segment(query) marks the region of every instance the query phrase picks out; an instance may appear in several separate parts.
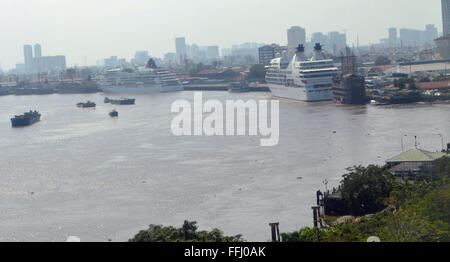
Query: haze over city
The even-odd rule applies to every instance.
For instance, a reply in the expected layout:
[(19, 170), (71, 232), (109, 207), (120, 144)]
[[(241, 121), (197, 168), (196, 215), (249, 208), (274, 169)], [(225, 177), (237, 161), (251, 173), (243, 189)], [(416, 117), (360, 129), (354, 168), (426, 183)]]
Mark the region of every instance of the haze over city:
[(148, 50), (150, 55), (160, 57), (165, 53), (174, 51), (174, 37), (184, 36), (188, 42), (203, 45), (218, 45), (222, 48), (245, 42), (286, 43), (286, 29), (293, 25), (305, 27), (308, 39), (315, 32), (328, 32), (333, 31), (346, 32), (349, 45), (356, 44), (358, 35), (361, 46), (378, 42), (380, 38), (386, 38), (388, 27), (423, 29), (426, 24), (434, 24), (442, 33), (441, 1), (381, 0), (377, 1), (361, 0), (347, 0), (343, 1), (325, 0), (310, 1), (298, 0), (271, 1), (265, 0), (227, 0), (195, 0), (191, 1), (179, 0), (156, 1), (122, 0), (111, 1), (101, 0), (92, 1), (80, 0), (44, 0), (40, 1), (4, 0), (0, 3), (0, 31), (2, 35), (2, 42), (0, 50), (0, 64), (3, 69), (11, 69), (18, 63), (23, 63), (23, 44), (42, 43), (44, 55), (67, 55), (67, 66), (93, 64), (99, 59), (113, 55), (129, 58), (133, 56), (136, 50)]

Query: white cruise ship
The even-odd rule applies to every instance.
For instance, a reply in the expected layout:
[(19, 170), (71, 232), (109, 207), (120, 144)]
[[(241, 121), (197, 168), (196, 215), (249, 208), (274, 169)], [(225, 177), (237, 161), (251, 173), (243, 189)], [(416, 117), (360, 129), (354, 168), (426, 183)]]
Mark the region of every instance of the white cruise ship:
[(325, 101), (333, 99), (332, 84), (332, 79), (338, 72), (338, 68), (334, 65), (333, 60), (324, 58), (321, 45), (316, 43), (312, 57), (308, 59), (304, 54), (304, 45), (299, 45), (295, 54), (292, 59), (287, 57), (275, 58), (271, 62), (266, 68), (266, 80), (273, 96), (278, 97), (310, 102), (315, 101)]
[(163, 92), (179, 91), (183, 90), (183, 86), (174, 74), (165, 69), (156, 67), (155, 63), (151, 58), (146, 67), (133, 70), (128, 70), (114, 69), (106, 70), (103, 74), (99, 84), (104, 93), (114, 93), (133, 94), (140, 93)]

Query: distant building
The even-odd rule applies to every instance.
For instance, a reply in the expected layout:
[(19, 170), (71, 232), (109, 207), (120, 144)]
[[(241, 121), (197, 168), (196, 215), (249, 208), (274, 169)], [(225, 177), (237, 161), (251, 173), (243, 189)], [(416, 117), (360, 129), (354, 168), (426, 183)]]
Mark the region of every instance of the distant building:
[(389, 28), (389, 41), (388, 39), (390, 47), (395, 47), (397, 46), (398, 36), (397, 28)]
[(42, 52), (41, 45), (37, 43), (37, 44), (34, 45), (34, 57), (40, 57), (42, 56)]
[(423, 31), (422, 30), (410, 29), (409, 29), (404, 28), (400, 29), (400, 40), (402, 45), (405, 46), (415, 46), (420, 45), (423, 43), (422, 38)]
[(175, 43), (177, 59), (180, 63), (186, 59), (187, 51), (186, 42), (184, 37), (180, 37), (175, 39)]
[(442, 4), (443, 28), (444, 37), (446, 35), (450, 35), (450, 0), (442, 0)]
[(116, 56), (111, 56), (111, 57), (104, 59), (104, 65), (108, 67), (114, 67), (118, 65), (118, 57)]
[(438, 31), (436, 27), (434, 25), (430, 24), (425, 26), (427, 27), (426, 28), (424, 32), (423, 39), (424, 37), (423, 42), (427, 44), (432, 44), (434, 40), (434, 39), (438, 38)]
[[(34, 44), (34, 58), (33, 55), (33, 47), (30, 45), (24, 45), (24, 58), (25, 72), (30, 73), (36, 73), (52, 71), (61, 71), (66, 69), (66, 57), (61, 55), (57, 56), (42, 56), (42, 49), (40, 44)], [(20, 63), (16, 68), (21, 69)]]
[(165, 55), (164, 53), (164, 57), (163, 59), (165, 63), (176, 63), (177, 59), (177, 54), (175, 53), (166, 53)]
[(338, 54), (343, 51), (347, 47), (347, 43), (346, 34), (344, 33), (342, 34), (338, 32), (330, 32), (328, 35), (328, 50), (332, 51), (334, 55)]
[(58, 56), (45, 56), (35, 57), (34, 60), (34, 71), (37, 72), (59, 71), (67, 70), (66, 69), (66, 60), (65, 56), (60, 55)]
[(306, 32), (304, 28), (297, 26), (292, 26), (291, 28), (287, 30), (288, 48), (288, 49), (293, 50), (300, 44), (306, 45)]
[(134, 64), (141, 65), (145, 65), (150, 58), (148, 51), (143, 50), (141, 51), (136, 51), (135, 54), (133, 61)]
[(282, 55), (285, 51), (286, 53), (288, 49), (287, 47), (280, 46), (276, 44), (271, 44), (273, 45), (267, 45), (259, 48), (258, 51), (259, 64), (266, 64), (270, 63), (271, 60)]
[(439, 53), (443, 59), (450, 59), (450, 35), (446, 35), (435, 40), (437, 47)]
[(217, 46), (208, 46), (207, 49), (207, 55), (208, 59), (215, 59), (219, 58), (219, 47)]
[(24, 55), (25, 71), (27, 72), (31, 72), (33, 68), (33, 50), (31, 45), (24, 45)]

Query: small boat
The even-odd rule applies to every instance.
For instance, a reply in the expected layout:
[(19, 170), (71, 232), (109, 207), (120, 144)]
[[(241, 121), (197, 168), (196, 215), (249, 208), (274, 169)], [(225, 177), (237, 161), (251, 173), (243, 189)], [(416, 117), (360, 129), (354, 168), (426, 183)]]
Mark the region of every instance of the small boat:
[(104, 103), (110, 103), (110, 99), (107, 97), (104, 98)]
[(96, 107), (96, 104), (94, 102), (88, 101), (85, 103), (83, 103), (81, 102), (77, 104), (77, 107), (85, 108), (89, 108)]
[(118, 113), (115, 109), (113, 110), (108, 114), (112, 117), (118, 117)]

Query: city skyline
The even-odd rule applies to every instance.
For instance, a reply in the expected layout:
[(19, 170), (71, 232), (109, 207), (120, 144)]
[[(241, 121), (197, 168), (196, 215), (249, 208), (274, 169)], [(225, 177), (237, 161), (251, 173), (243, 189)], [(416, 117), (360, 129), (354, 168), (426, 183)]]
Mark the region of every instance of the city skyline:
[[(441, 1), (437, 0), (431, 2), (398, 0), (393, 2), (385, 0), (375, 2), (363, 0), (350, 0), (338, 2), (329, 0), (307, 1), (284, 0), (282, 5), (268, 1), (248, 0), (240, 3), (240, 8), (233, 8), (239, 1), (216, 1), (196, 0), (195, 3), (178, 0), (163, 1), (118, 1), (114, 2), (99, 0), (92, 3), (85, 1), (59, 1), (47, 0), (34, 3), (5, 0), (0, 5), (0, 30), (4, 36), (0, 56), (1, 65), (4, 70), (13, 69), (17, 63), (23, 63), (23, 46), (28, 43), (40, 43), (46, 46), (46, 53), (50, 55), (63, 54), (67, 56), (67, 66), (93, 64), (99, 59), (115, 55), (121, 57), (132, 58), (136, 50), (147, 50), (151, 56), (162, 57), (166, 53), (175, 52), (174, 39), (181, 36), (185, 37), (187, 42), (207, 46), (229, 47), (236, 43), (255, 42), (287, 44), (286, 30), (293, 26), (299, 26), (306, 29), (306, 36), (309, 40), (314, 32), (346, 32), (348, 45), (356, 44), (358, 36), (361, 45), (378, 43), (380, 38), (388, 38), (388, 27), (422, 29), (428, 24), (434, 24), (442, 33), (442, 20)], [(323, 13), (307, 12), (317, 5), (322, 6)], [(79, 10), (66, 15), (64, 10)], [(17, 19), (18, 12), (24, 13), (21, 18)], [(348, 15), (349, 5), (354, 14)], [(11, 29), (13, 20), (15, 30)]]

